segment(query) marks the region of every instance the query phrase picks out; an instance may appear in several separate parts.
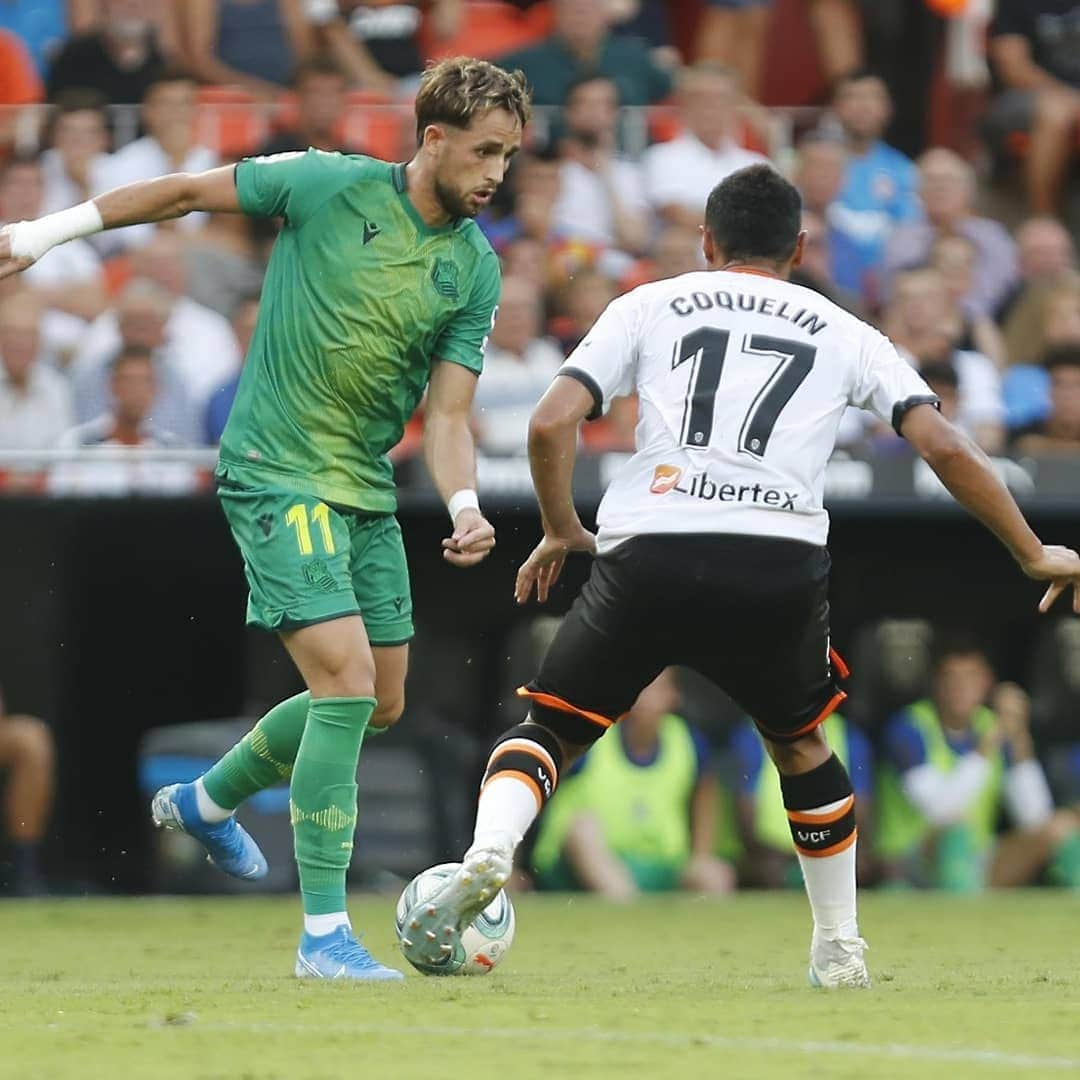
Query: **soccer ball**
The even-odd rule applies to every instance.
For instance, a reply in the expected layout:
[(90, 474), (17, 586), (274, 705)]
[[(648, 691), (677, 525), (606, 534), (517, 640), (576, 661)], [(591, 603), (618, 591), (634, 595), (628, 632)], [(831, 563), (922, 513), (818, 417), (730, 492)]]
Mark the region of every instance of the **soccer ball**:
[[(501, 891), (462, 932), (451, 953), (445, 961), (435, 965), (421, 964), (409, 958), (415, 969), (430, 975), (474, 975), (487, 974), (502, 961), (512, 944), (515, 930), (515, 913), (510, 899), (505, 891)], [(429, 868), (412, 879), (400, 896), (396, 910), (396, 926), (399, 939), (402, 935), (409, 910), (435, 894), (460, 867), (460, 863), (446, 863)]]

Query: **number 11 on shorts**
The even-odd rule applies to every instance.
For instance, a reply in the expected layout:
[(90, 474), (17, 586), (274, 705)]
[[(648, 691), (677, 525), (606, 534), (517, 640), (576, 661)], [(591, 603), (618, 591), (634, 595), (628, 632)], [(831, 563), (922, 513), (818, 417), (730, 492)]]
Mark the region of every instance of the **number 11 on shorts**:
[[(286, 524), (295, 529), (300, 554), (305, 556), (313, 554), (313, 545), (307, 507), (303, 504), (296, 504), (290, 508), (286, 515)], [(324, 503), (318, 503), (311, 513), (309, 519), (318, 525), (321, 533), (322, 545), (327, 555), (334, 555), (336, 551), (329, 520), (329, 507)]]

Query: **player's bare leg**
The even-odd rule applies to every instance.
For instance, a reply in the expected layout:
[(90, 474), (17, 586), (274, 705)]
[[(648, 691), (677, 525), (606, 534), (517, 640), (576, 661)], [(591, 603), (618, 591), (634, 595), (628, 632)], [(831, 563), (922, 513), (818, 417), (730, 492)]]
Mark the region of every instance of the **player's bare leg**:
[(9, 772), (4, 815), (7, 837), (12, 853), (13, 872), (12, 888), (16, 895), (32, 895), (45, 890), (38, 866), (38, 853), (44, 834), (54, 789), (54, 754), (52, 737), (46, 725), (38, 718), (22, 715), (0, 716), (0, 766)]
[(863, 954), (867, 946), (858, 933), (856, 910), (856, 834), (853, 787), (846, 770), (829, 748), (822, 731), (818, 728), (789, 743), (766, 740), (766, 746), (780, 773), (781, 789), (814, 920), (809, 973), (812, 985), (824, 987), (869, 987), (870, 981)]

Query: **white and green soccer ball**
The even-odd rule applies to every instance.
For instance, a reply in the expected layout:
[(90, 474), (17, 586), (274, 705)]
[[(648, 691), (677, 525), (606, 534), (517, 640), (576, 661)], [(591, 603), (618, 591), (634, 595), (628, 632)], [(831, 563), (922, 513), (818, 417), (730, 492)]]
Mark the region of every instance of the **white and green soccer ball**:
[[(503, 960), (513, 942), (515, 930), (515, 911), (506, 890), (501, 891), (462, 932), (451, 954), (438, 965), (429, 965), (409, 960), (417, 970), (430, 975), (480, 975), (489, 973)], [(409, 911), (438, 892), (460, 867), (460, 863), (445, 863), (424, 870), (410, 881), (399, 898), (396, 910), (396, 926), (399, 939), (402, 935)]]

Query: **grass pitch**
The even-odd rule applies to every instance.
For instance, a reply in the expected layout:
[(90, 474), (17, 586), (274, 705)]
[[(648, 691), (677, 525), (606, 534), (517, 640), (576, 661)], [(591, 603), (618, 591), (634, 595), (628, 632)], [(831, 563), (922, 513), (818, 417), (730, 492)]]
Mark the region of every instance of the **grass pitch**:
[[(742, 895), (726, 901), (659, 897), (625, 909), (582, 897), (517, 897), (518, 938), (505, 964), (489, 977), (430, 979), (408, 970), (406, 983), (383, 988), (295, 981), (291, 976), (298, 902), (287, 899), (0, 902), (0, 1077), (6, 1079), (333, 1080), (340, 1078), (638, 1078), (947, 1078), (1080, 1075), (1080, 901), (1066, 894), (1043, 891), (965, 899), (924, 894), (866, 895), (860, 912), (876, 986), (870, 992), (812, 992), (806, 985), (808, 911), (801, 895)], [(370, 948), (384, 962), (395, 962), (391, 898), (355, 897), (350, 909)]]

